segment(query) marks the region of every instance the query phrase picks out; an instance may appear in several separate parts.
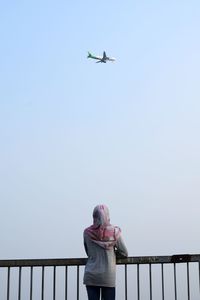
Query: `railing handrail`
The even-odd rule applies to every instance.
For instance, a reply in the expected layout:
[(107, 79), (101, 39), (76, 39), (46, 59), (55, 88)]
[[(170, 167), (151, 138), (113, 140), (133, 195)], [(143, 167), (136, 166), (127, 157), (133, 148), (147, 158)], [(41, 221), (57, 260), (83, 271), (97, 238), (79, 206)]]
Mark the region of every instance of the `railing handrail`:
[[(54, 259), (19, 259), (13, 260), (15, 259), (7, 260), (0, 260), (0, 267), (37, 267), (50, 266), (48, 267), (55, 266), (82, 266), (86, 264), (87, 260), (87, 258), (68, 258), (60, 259), (62, 258), (56, 259), (58, 258)], [(200, 254), (177, 254), (179, 255), (165, 256), (142, 256), (122, 258), (117, 258), (117, 264), (119, 265), (138, 264), (160, 264), (179, 263), (196, 262), (200, 262)]]

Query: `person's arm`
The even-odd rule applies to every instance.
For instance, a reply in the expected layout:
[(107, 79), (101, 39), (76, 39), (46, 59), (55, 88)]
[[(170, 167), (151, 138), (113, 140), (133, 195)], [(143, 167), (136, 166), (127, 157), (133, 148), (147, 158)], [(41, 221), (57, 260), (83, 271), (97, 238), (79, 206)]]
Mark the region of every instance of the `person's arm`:
[(128, 251), (121, 236), (118, 239), (116, 244), (115, 247), (116, 256), (119, 257), (128, 257)]
[(87, 255), (88, 257), (88, 249), (86, 241), (85, 232), (83, 237), (84, 239), (84, 248)]

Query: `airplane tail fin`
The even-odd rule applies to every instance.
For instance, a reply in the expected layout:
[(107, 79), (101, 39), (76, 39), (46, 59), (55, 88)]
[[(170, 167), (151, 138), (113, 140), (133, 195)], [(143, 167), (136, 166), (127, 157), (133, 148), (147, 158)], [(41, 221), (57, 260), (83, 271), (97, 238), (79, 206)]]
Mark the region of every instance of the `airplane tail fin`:
[(91, 58), (92, 56), (90, 52), (88, 52), (88, 54), (87, 58)]

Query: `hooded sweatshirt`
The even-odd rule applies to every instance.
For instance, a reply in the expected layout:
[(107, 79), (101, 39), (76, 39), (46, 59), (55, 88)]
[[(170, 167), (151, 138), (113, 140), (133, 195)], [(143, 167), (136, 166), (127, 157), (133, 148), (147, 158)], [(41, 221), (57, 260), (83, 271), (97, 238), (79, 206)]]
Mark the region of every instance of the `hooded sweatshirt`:
[(86, 263), (83, 281), (84, 284), (90, 286), (94, 286), (115, 287), (116, 279), (116, 261), (115, 248), (122, 256), (126, 257), (128, 256), (127, 250), (122, 238), (121, 234), (121, 230), (119, 227), (111, 225), (110, 222), (109, 212), (107, 206), (103, 205), (99, 205), (94, 208), (93, 215), (93, 225), (92, 225), (84, 230), (84, 244), (86, 253), (88, 257), (87, 263)]

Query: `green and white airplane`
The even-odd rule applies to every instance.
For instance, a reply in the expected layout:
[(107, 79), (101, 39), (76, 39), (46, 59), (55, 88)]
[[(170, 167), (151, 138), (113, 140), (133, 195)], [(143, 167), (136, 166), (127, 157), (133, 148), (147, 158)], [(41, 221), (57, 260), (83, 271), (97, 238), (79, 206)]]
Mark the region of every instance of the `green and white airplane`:
[(98, 56), (96, 56), (92, 55), (89, 51), (88, 54), (87, 58), (89, 58), (97, 60), (99, 60), (95, 63), (107, 63), (105, 62), (110, 61), (114, 62), (115, 60), (115, 58), (111, 57), (109, 57), (107, 56), (105, 51), (104, 50), (103, 55), (102, 57)]

